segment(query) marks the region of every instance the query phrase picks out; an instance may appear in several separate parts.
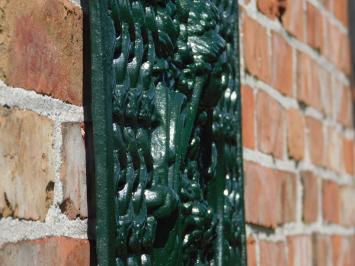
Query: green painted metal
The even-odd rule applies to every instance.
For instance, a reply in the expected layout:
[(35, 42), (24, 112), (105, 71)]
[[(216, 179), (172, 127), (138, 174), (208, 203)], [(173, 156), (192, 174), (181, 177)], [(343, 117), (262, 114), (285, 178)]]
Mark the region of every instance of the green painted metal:
[(243, 181), (238, 51), (237, 5), (234, 0), (89, 0), (91, 28), (92, 69), (92, 96), (97, 208), (97, 252), (99, 265), (246, 265), (243, 194)]

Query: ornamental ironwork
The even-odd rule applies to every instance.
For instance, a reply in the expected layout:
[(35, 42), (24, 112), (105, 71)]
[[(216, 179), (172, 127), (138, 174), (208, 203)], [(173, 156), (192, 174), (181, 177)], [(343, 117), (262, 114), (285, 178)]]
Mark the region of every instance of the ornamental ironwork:
[(234, 0), (90, 0), (92, 75), (92, 113), (94, 136), (97, 214), (97, 246), (98, 264), (103, 265), (246, 265), (244, 222), (240, 103), (239, 88), (237, 6)]

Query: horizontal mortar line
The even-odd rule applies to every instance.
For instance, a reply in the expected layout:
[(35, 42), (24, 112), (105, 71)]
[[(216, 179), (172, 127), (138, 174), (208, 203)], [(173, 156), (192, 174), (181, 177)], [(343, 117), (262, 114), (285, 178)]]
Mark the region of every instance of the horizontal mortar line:
[(281, 34), (289, 44), (295, 48), (295, 49), (303, 52), (310, 56), (314, 60), (326, 70), (335, 74), (335, 76), (347, 85), (349, 85), (350, 81), (348, 77), (332, 63), (323, 55), (322, 55), (317, 52), (312, 48), (305, 43), (302, 42), (297, 39), (289, 34), (279, 21), (271, 21), (265, 16), (258, 12), (253, 11), (249, 8), (245, 8), (249, 16), (259, 22), (263, 26), (270, 31), (274, 31)]
[(88, 239), (88, 233), (87, 220), (78, 220), (70, 221), (67, 219), (63, 219), (51, 222), (25, 221), (16, 219), (8, 218), (2, 218), (0, 221), (0, 244), (17, 242), (25, 240), (34, 240), (47, 237), (58, 236), (68, 237), (82, 239)]
[(252, 150), (247, 148), (243, 148), (243, 159), (247, 161), (252, 162), (258, 163), (263, 166), (276, 170), (285, 171), (296, 173), (304, 171), (311, 171), (323, 179), (328, 180), (336, 181), (339, 185), (351, 185), (355, 183), (354, 177), (348, 174), (344, 173), (339, 174), (331, 170), (324, 169), (313, 164), (313, 163), (305, 161), (300, 161), (297, 167), (295, 161), (291, 160), (283, 160), (277, 159), (269, 155), (256, 150)]
[(280, 241), (286, 241), (287, 237), (298, 236), (310, 236), (316, 233), (324, 235), (330, 236), (334, 235), (347, 237), (348, 236), (353, 236), (355, 232), (354, 228), (348, 228), (340, 225), (330, 224), (317, 224), (319, 223), (312, 224), (294, 223), (290, 223), (279, 227), (273, 230), (272, 229), (264, 228), (250, 224), (246, 224), (247, 236), (251, 235), (260, 240), (265, 240), (277, 242)]
[(275, 88), (247, 73), (244, 73), (242, 80), (242, 85), (247, 85), (255, 89), (266, 92), (270, 96), (276, 100), (282, 106), (287, 109), (292, 108), (297, 108), (303, 112), (305, 116), (315, 118), (322, 121), (325, 126), (331, 126), (336, 129), (336, 132), (343, 133), (349, 137), (355, 134), (355, 130), (347, 128), (338, 122), (332, 117), (330, 117), (315, 108), (311, 106), (307, 106), (303, 111), (299, 104), (298, 100), (293, 97), (289, 96), (284, 96)]
[(62, 122), (84, 122), (84, 112), (83, 107), (81, 107), (66, 103), (58, 99), (55, 99), (48, 96), (39, 94), (33, 91), (28, 90), (21, 88), (16, 88), (10, 87), (6, 85), (0, 80), (0, 105), (12, 107), (18, 107), (16, 108), (32, 111), (44, 116), (48, 117), (52, 119), (56, 119)]

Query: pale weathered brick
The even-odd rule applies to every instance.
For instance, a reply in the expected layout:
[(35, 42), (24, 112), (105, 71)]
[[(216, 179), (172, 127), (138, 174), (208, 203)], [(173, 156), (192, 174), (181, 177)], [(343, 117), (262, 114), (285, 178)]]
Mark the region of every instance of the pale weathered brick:
[(74, 219), (78, 216), (83, 217), (87, 217), (87, 200), (86, 177), (86, 168), (85, 143), (80, 123), (66, 123), (62, 125), (63, 142), (62, 157), (61, 179), (63, 184), (64, 201), (61, 205), (62, 212), (63, 210), (70, 219)]
[(0, 178), (0, 210), (4, 216), (12, 216), (25, 219), (42, 220), (45, 218), (48, 209), (52, 202), (53, 198), (55, 167), (53, 144), (53, 122), (47, 118), (38, 115), (32, 112), (15, 109), (11, 109), (0, 107)]

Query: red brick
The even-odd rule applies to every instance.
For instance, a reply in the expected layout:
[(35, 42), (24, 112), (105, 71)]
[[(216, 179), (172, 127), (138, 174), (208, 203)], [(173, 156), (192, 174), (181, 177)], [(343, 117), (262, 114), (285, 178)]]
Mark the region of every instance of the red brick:
[(328, 127), (327, 130), (327, 160), (327, 168), (329, 168), (334, 171), (338, 173), (341, 172), (342, 168), (341, 169), (342, 163), (342, 140), (340, 134), (332, 127)]
[(335, 1), (334, 8), (334, 14), (338, 19), (344, 26), (348, 26), (348, 12), (349, 8), (348, 4), (348, 0), (332, 0)]
[(54, 123), (49, 119), (29, 111), (14, 109), (0, 108), (0, 213), (4, 216), (11, 216), (24, 219), (39, 220), (44, 220), (48, 209), (52, 203), (53, 199), (53, 194), (55, 174), (54, 163), (55, 159), (53, 145), (53, 133)]
[(303, 219), (305, 223), (313, 223), (317, 221), (318, 213), (318, 203), (319, 205), (318, 194), (319, 190), (318, 185), (318, 180), (316, 176), (311, 172), (302, 172), (301, 175), (303, 187)]
[(287, 1), (286, 10), (282, 20), (285, 28), (289, 32), (293, 35), (298, 39), (302, 41), (306, 40), (305, 39), (305, 14), (303, 4), (304, 6), (304, 1), (302, 0), (299, 0), (295, 1)]
[(281, 179), (275, 174), (273, 170), (251, 162), (245, 162), (245, 199), (246, 221), (253, 224), (274, 228), (281, 223), (282, 208), (281, 203)]
[(297, 98), (301, 101), (321, 111), (322, 110), (321, 93), (321, 89), (318, 76), (319, 74), (318, 70), (319, 66), (316, 65), (308, 55), (298, 52), (297, 56), (298, 60), (297, 71), (298, 82), (297, 87)]
[(355, 186), (353, 185), (342, 185), (340, 189), (340, 223), (343, 225), (350, 227), (355, 227), (355, 203), (354, 205), (355, 199)]
[(286, 6), (286, 4), (287, 0), (257, 0), (257, 6), (260, 11), (269, 17), (273, 19), (273, 18), (277, 18), (281, 17)]
[(61, 205), (61, 209), (65, 212), (70, 219), (74, 219), (78, 216), (82, 217), (87, 217), (87, 202), (86, 179), (86, 167), (85, 144), (81, 129), (80, 123), (64, 123), (62, 126), (63, 141), (62, 154), (62, 158), (61, 179), (63, 186), (64, 201)]
[(8, 85), (34, 90), (40, 93), (52, 96), (78, 105), (82, 105), (83, 55), (83, 34), (82, 27), (83, 21), (81, 8), (77, 5), (68, 0), (49, 0), (45, 1), (39, 0), (28, 1), (16, 0), (11, 0), (4, 4), (2, 9), (3, 15), (6, 21), (0, 25), (4, 25), (0, 33), (0, 40), (2, 40), (2, 52), (0, 58), (0, 76)]
[(288, 246), (288, 266), (312, 266), (312, 244), (311, 240), (309, 236), (293, 236), (287, 238)]
[(288, 139), (288, 151), (289, 157), (290, 157), (296, 160), (301, 160), (304, 158), (305, 140), (305, 120), (304, 118), (298, 109), (293, 108), (288, 110)]
[(340, 85), (336, 87), (335, 92), (336, 104), (335, 102), (336, 110), (336, 121), (347, 127), (352, 127), (353, 123), (353, 104), (351, 94), (351, 90), (349, 86), (342, 86)]
[(244, 147), (251, 149), (255, 148), (255, 109), (254, 97), (252, 88), (249, 87), (244, 85), (241, 89), (242, 103), (242, 129), (243, 143)]
[(333, 265), (336, 266), (352, 266), (354, 265), (355, 257), (354, 253), (355, 247), (355, 239), (353, 236), (352, 238), (348, 237), (336, 236), (332, 236), (331, 242), (332, 242)]
[(293, 68), (293, 53), (292, 48), (286, 41), (283, 37), (278, 34), (274, 33), (272, 35), (272, 60), (271, 58), (272, 66), (272, 85), (277, 89), (283, 94), (289, 96), (292, 94)]
[(318, 166), (324, 166), (325, 164), (325, 158), (324, 137), (323, 126), (322, 122), (314, 118), (308, 117), (306, 119), (306, 123), (308, 131), (308, 136), (309, 150), (311, 158), (311, 161)]
[(287, 223), (294, 222), (296, 219), (297, 192), (297, 182), (295, 174), (289, 172), (281, 171), (276, 171), (275, 174), (276, 175), (281, 179), (281, 214), (282, 223)]
[(277, 242), (261, 241), (259, 242), (260, 248), (260, 266), (282, 266), (286, 265), (286, 261), (285, 244), (282, 242)]
[(316, 234), (312, 235), (312, 242), (313, 262), (312, 266), (330, 266), (331, 264), (331, 245), (330, 238), (331, 237), (323, 235)]
[(327, 117), (331, 118), (333, 117), (334, 110), (333, 91), (332, 82), (332, 78), (329, 72), (320, 67), (316, 67), (315, 84), (320, 87), (321, 92), (321, 100), (322, 110)]
[(246, 70), (252, 75), (253, 75), (265, 82), (270, 83), (271, 77), (271, 62), (269, 54), (270, 49), (266, 29), (261, 25), (251, 18), (244, 14), (243, 19), (243, 41), (245, 64)]
[(344, 170), (350, 175), (352, 175), (354, 172), (354, 143), (352, 139), (343, 138), (342, 142), (342, 146), (343, 156), (342, 158), (344, 166)]
[(337, 26), (332, 24), (328, 21), (325, 25), (325, 35), (324, 50), (324, 54), (335, 66), (349, 76), (351, 73), (351, 59), (349, 38), (348, 35), (340, 31), (340, 30)]
[(2, 266), (26, 265), (47, 266), (49, 265), (54, 266), (81, 266), (90, 265), (90, 245), (88, 240), (83, 240), (60, 237), (52, 237), (43, 239), (27, 241), (23, 241), (12, 244), (6, 244), (0, 248), (0, 260)]
[(257, 266), (256, 248), (256, 244), (255, 239), (251, 236), (249, 236), (247, 242), (247, 250), (248, 262), (248, 266)]
[(317, 50), (321, 50), (323, 43), (324, 35), (323, 30), (324, 32), (323, 26), (324, 22), (323, 21), (323, 16), (321, 12), (316, 7), (309, 3), (307, 3), (307, 13), (306, 11), (307, 17), (307, 43)]
[(275, 100), (265, 92), (261, 92), (257, 93), (256, 106), (257, 134), (258, 148), (263, 152), (274, 156), (279, 159), (282, 159), (284, 156), (284, 152), (286, 141), (286, 113), (284, 108)]
[(339, 188), (338, 184), (332, 181), (323, 181), (322, 188), (322, 200), (323, 218), (326, 222), (337, 223), (339, 223), (340, 219), (340, 197)]

